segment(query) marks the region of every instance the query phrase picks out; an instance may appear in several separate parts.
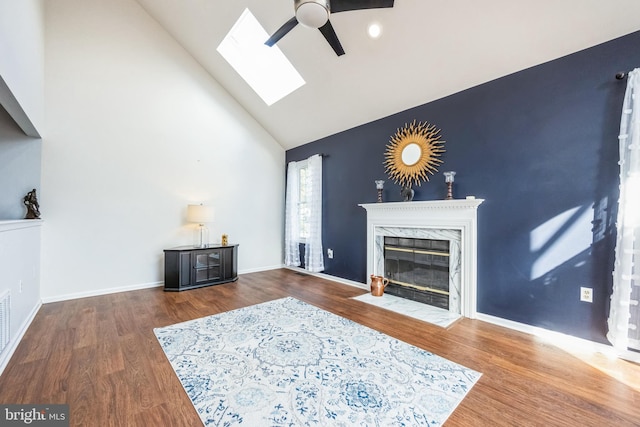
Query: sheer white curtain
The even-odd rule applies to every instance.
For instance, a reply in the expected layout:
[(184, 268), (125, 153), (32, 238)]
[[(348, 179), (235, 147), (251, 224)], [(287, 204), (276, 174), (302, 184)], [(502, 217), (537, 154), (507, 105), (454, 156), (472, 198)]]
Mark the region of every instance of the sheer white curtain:
[(299, 177), (301, 164), (298, 162), (289, 162), (287, 170), (286, 205), (285, 208), (285, 265), (290, 266), (300, 266), (299, 246), (300, 238), (300, 226), (299, 221), (300, 215), (299, 211), (300, 205), (299, 197), (300, 193), (299, 184), (300, 186)]
[[(302, 162), (289, 162), (287, 172), (286, 204), (285, 211), (285, 266), (300, 266), (299, 243), (303, 242), (305, 246), (305, 269), (314, 272), (324, 271), (324, 265), (322, 239), (322, 156), (315, 155)], [(301, 180), (301, 171), (305, 169), (304, 180)]]
[(613, 279), (613, 292), (611, 299), (610, 315), (608, 321), (609, 330), (607, 337), (617, 350), (625, 351), (629, 348), (640, 349), (640, 197), (640, 67), (629, 73), (626, 92), (623, 105), (619, 139), (620, 155), (620, 195), (616, 227), (617, 233)]
[(306, 180), (309, 208), (309, 215), (308, 219), (309, 225), (309, 231), (305, 247), (305, 268), (310, 271), (317, 272), (324, 270), (324, 265), (322, 239), (322, 157), (319, 155), (314, 155), (308, 159), (308, 163), (307, 182)]

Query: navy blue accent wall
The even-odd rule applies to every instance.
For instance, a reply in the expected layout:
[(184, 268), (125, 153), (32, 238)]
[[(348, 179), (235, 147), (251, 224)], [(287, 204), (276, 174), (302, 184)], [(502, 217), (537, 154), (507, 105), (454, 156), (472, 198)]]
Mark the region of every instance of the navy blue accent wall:
[[(432, 123), (442, 130), (446, 151), (438, 173), (416, 190), (415, 200), (443, 199), (447, 193), (442, 172), (449, 170), (457, 171), (454, 189), (455, 199), (473, 195), (487, 200), (478, 208), (479, 231), (478, 304), (479, 312), (604, 343), (611, 290), (618, 190), (618, 136), (621, 108), (627, 81), (615, 80), (615, 73), (640, 67), (640, 31), (594, 47), (499, 79), (287, 151), (286, 161), (301, 160), (317, 153), (325, 154), (323, 174), (323, 234), (327, 274), (367, 284), (366, 257), (366, 211), (356, 205), (376, 201), (375, 179), (385, 179), (384, 201), (400, 201), (400, 187), (387, 180), (383, 164), (386, 145), (398, 128), (414, 120)], [(592, 287), (594, 292), (592, 304), (579, 301), (580, 287)], [(326, 248), (334, 249), (334, 260), (326, 257)]]

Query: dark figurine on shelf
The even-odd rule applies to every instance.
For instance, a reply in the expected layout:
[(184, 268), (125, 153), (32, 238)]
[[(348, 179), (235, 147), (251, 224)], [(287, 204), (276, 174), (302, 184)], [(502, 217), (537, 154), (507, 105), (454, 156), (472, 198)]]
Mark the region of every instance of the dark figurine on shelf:
[(24, 219), (39, 219), (40, 217), (39, 205), (36, 194), (36, 189), (34, 189), (26, 194), (24, 197), (23, 202), (27, 208), (27, 213)]
[(403, 187), (401, 191), (401, 195), (403, 199), (403, 201), (412, 201), (415, 193), (413, 189), (409, 186), (405, 187)]

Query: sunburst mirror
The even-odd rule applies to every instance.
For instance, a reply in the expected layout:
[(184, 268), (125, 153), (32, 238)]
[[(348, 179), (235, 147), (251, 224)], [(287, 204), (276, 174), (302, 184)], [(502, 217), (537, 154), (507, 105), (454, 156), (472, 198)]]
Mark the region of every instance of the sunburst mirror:
[(414, 121), (397, 130), (391, 138), (385, 153), (385, 171), (391, 180), (403, 187), (410, 187), (414, 184), (420, 186), (422, 182), (429, 179), (429, 174), (434, 175), (437, 171), (437, 167), (443, 162), (439, 158), (444, 151), (444, 141), (440, 140), (440, 130), (431, 124)]

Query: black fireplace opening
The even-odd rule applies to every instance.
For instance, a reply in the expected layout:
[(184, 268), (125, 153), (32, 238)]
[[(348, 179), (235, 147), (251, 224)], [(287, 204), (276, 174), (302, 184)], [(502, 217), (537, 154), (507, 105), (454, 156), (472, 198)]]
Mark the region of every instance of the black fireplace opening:
[(449, 274), (450, 242), (445, 240), (393, 237), (385, 236), (384, 241), (384, 276), (390, 281), (384, 292), (394, 295), (449, 310)]

